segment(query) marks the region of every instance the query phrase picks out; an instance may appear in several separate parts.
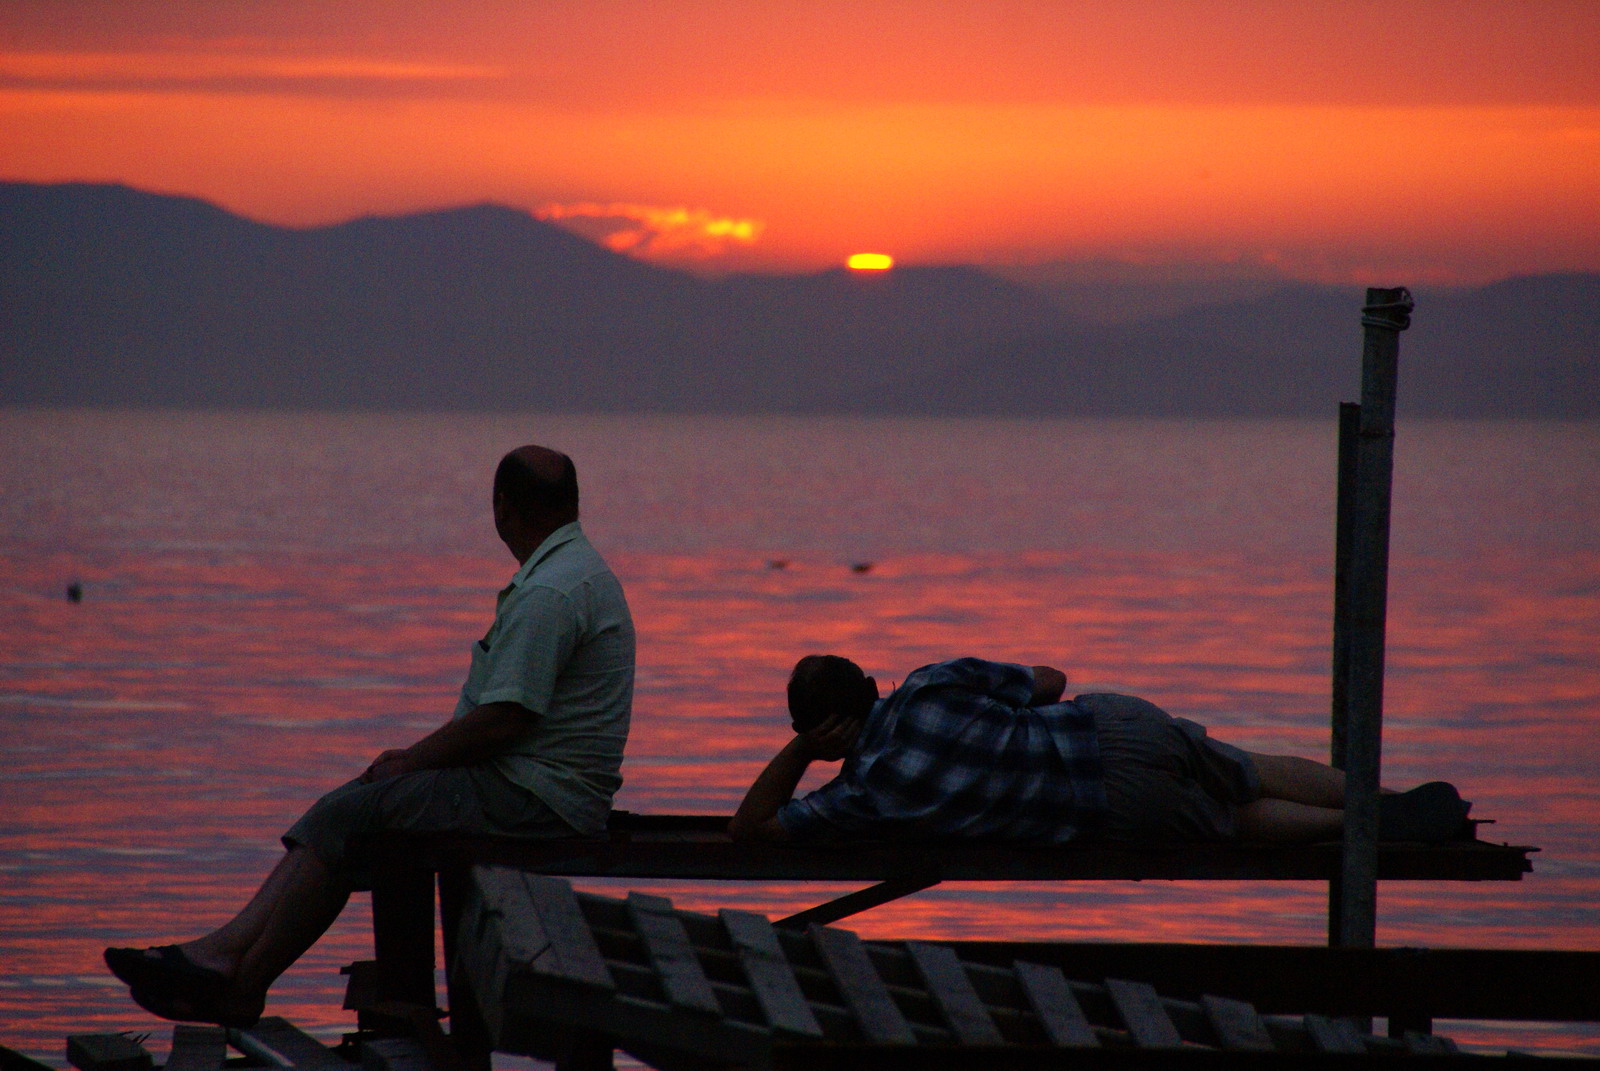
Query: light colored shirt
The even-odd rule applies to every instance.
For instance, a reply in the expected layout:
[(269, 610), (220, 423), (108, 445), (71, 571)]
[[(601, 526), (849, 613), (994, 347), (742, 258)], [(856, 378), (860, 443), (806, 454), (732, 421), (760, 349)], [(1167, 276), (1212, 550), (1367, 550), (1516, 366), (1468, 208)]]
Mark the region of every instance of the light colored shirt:
[(776, 813), (779, 823), (798, 842), (852, 838), (892, 840), (982, 840), (1042, 845), (1063, 843), (1098, 823), (1107, 807), (1093, 718), (1070, 701), (1030, 708), (1035, 679), (1030, 667), (966, 658), (922, 667), (873, 708), (837, 777), (808, 795), (790, 801)]
[(498, 596), (495, 618), (487, 634), (473, 646), (471, 667), (453, 716), (459, 718), (476, 707), (497, 702), (515, 702), (536, 714), (530, 729), (492, 762), (505, 777), (533, 793), (580, 833), (595, 834), (604, 830), (612, 798), (622, 782), (620, 768), (630, 720), (635, 661), (635, 632), (620, 583), (574, 521), (556, 530), (538, 547)]

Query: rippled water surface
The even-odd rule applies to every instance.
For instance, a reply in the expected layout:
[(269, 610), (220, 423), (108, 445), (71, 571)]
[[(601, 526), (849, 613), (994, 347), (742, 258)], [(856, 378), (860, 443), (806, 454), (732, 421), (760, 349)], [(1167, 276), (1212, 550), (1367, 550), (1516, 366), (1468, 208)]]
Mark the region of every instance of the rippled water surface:
[[(619, 805), (635, 810), (726, 813), (787, 731), (779, 697), (788, 665), (811, 650), (850, 652), (883, 681), (935, 659), (968, 654), (1065, 667), (1076, 682), (1114, 682), (1252, 749), (1326, 755), (1334, 423), (407, 415), (265, 415), (0, 412), (0, 729), (0, 1041), (60, 1065), (66, 1033), (154, 1027), (99, 964), (103, 945), (186, 938), (232, 914), (278, 855), (276, 837), (312, 798), (445, 718), (498, 589), (515, 568), (487, 521), (488, 474), (504, 449), (530, 439), (566, 448), (581, 468), (586, 528), (626, 584), (641, 638), (636, 714)], [(1592, 949), (1600, 945), (1600, 666), (1600, 426), (1556, 423), (1407, 423), (1402, 415), (1397, 457), (1384, 779), (1395, 785), (1443, 776), (1463, 786), (1489, 838), (1542, 847), (1522, 883), (1386, 883), (1379, 892), (1381, 944)], [(851, 920), (863, 935), (1321, 943), (1326, 892), (1314, 883), (1191, 883), (945, 886)], [(359, 897), (332, 933), (278, 984), (271, 1008), (330, 1040), (350, 1027), (337, 966), (369, 954), (367, 906)], [(655, 883), (681, 906), (789, 913), (834, 891), (795, 886)], [(1461, 1028), (1455, 1037), (1600, 1050), (1593, 1031)]]

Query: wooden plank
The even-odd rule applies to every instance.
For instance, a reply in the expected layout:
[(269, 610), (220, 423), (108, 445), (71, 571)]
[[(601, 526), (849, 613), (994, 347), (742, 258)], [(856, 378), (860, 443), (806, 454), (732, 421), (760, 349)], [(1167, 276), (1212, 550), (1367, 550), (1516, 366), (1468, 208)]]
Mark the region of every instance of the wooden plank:
[(822, 1038), (823, 1031), (784, 953), (776, 930), (765, 916), (751, 912), (723, 908), (719, 913), (719, 918), (738, 955), (752, 991), (768, 1023), (773, 1029), (806, 1037)]
[[(1019, 849), (982, 845), (851, 844), (847, 850), (798, 850), (788, 846), (734, 844), (723, 834), (696, 834), (694, 838), (642, 833), (614, 841), (413, 835), (376, 838), (386, 849), (406, 852), (421, 865), (510, 865), (552, 875), (669, 879), (881, 882), (934, 865), (943, 881), (1156, 879), (1211, 880), (1327, 880), (1340, 871), (1340, 853), (1337, 845), (1183, 844), (1130, 847), (1093, 842), (1045, 849)], [(1535, 847), (1461, 842), (1441, 845), (1387, 844), (1379, 846), (1379, 877), (1388, 880), (1519, 880), (1532, 869), (1527, 858)]]
[(775, 925), (781, 927), (802, 930), (811, 924), (826, 925), (939, 884), (941, 880), (936, 866), (925, 865), (920, 871), (881, 882), (867, 888), (849, 893), (781, 919)]
[(255, 1027), (234, 1032), (231, 1037), (235, 1046), (248, 1055), (270, 1064), (310, 1071), (350, 1071), (351, 1065), (320, 1042), (281, 1017), (271, 1016), (261, 1018)]
[(1089, 1023), (1064, 974), (1059, 968), (1016, 960), (1013, 968), (1027, 1000), (1053, 1045), (1064, 1047), (1094, 1047), (1099, 1045), (1098, 1037)]
[(550, 945), (550, 951), (532, 964), (534, 970), (557, 975), (579, 983), (609, 990), (615, 986), (570, 884), (558, 878), (532, 874), (521, 875)]
[(681, 921), (675, 914), (670, 899), (630, 891), (627, 907), (635, 928), (655, 969), (669, 1004), (680, 1009), (720, 1016), (722, 1010)]
[(417, 865), (408, 855), (396, 854), (377, 856), (373, 867), (371, 899), (375, 958), (381, 966), (377, 977), (383, 999), (433, 1006), (437, 1001), (434, 986), (434, 927), (435, 921), (434, 872)]
[(809, 931), (828, 972), (855, 1017), (864, 1037), (869, 1041), (881, 1044), (915, 1045), (915, 1037), (903, 1014), (868, 957), (856, 934), (849, 930), (812, 926)]
[(1077, 978), (1157, 978), (1165, 998), (1197, 1002), (1204, 993), (1222, 993), (1251, 1003), (1262, 1015), (1317, 1013), (1330, 1015), (1433, 1016), (1442, 1019), (1478, 1019), (1600, 1021), (1600, 951), (1381, 948), (1367, 950), (1304, 946), (1097, 942), (948, 941), (968, 965), (979, 962), (1007, 968), (1017, 959), (1058, 966)]
[(1200, 1002), (1208, 1022), (1216, 1033), (1220, 1047), (1232, 1051), (1268, 1051), (1275, 1048), (1264, 1022), (1251, 1004), (1237, 1000), (1209, 995), (1203, 995)]
[(1375, 947), (1379, 833), (1378, 806), (1381, 778), (1381, 750), (1394, 438), (1394, 420), (1398, 367), (1399, 333), (1407, 328), (1414, 301), (1404, 288), (1368, 288), (1363, 313), (1362, 388), (1346, 594), (1349, 603), (1345, 673), (1345, 776), (1343, 854), (1339, 885), (1340, 902), (1333, 913), (1338, 924), (1337, 945), (1344, 947)]
[(569, 883), (560, 879), (522, 872), (503, 867), (477, 867), (474, 871), (485, 911), (494, 917), (506, 957), (520, 969), (607, 990), (616, 988)]
[(1147, 983), (1107, 978), (1106, 983), (1108, 994), (1137, 1046), (1143, 1048), (1172, 1048), (1181, 1046), (1182, 1039), (1156, 990)]
[(1004, 1039), (958, 958), (948, 947), (910, 940), (905, 947), (930, 994), (958, 1041), (964, 1045), (1004, 1045)]
[(1348, 1021), (1315, 1014), (1307, 1014), (1302, 1019), (1315, 1049), (1324, 1052), (1354, 1054), (1365, 1054), (1366, 1047), (1361, 1034)]
[(82, 1071), (145, 1071), (154, 1065), (151, 1056), (139, 1043), (122, 1034), (108, 1033), (70, 1035), (67, 1039), (66, 1055), (70, 1063)]
[(435, 1071), (422, 1045), (412, 1038), (376, 1038), (362, 1041), (360, 1048), (362, 1071)]
[(220, 1027), (189, 1024), (179, 1024), (174, 1029), (171, 1049), (163, 1071), (220, 1071), (226, 1061), (228, 1048), (224, 1029)]
[(1459, 1051), (1456, 1045), (1451, 1039), (1433, 1034), (1407, 1030), (1404, 1034), (1404, 1042), (1408, 1052), (1419, 1054), (1453, 1054)]

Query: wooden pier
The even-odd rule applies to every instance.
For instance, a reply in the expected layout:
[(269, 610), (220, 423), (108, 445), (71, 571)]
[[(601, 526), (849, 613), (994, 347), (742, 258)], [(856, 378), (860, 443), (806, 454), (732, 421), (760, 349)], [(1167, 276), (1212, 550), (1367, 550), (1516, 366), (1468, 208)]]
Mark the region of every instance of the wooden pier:
[[(339, 1052), (270, 1017), (248, 1031), (178, 1026), (166, 1071), (216, 1071), (241, 1065), (340, 1071), (487, 1071), (493, 1050), (554, 1060), (561, 1071), (604, 1071), (618, 1048), (663, 1071), (709, 1068), (906, 1071), (1030, 1068), (1333, 1068), (1421, 1060), (1480, 1061), (1431, 1031), (1434, 1018), (1600, 1022), (1600, 952), (1373, 948), (1379, 880), (1520, 881), (1536, 848), (1469, 839), (1440, 845), (1378, 841), (1385, 610), (1397, 336), (1408, 325), (1412, 302), (1405, 290), (1369, 290), (1364, 315), (1363, 402), (1341, 410), (1331, 750), (1350, 785), (1343, 842), (1311, 845), (1201, 844), (1127, 846), (1086, 843), (1054, 848), (858, 843), (836, 848), (733, 844), (723, 817), (615, 813), (604, 838), (539, 841), (406, 835), (378, 838), (373, 893), (375, 959), (351, 965), (345, 1006), (357, 1012), (359, 1030)], [(1111, 880), (1310, 880), (1329, 884), (1329, 947), (973, 941), (867, 941), (831, 923), (943, 882)], [(711, 916), (677, 910), (668, 899), (634, 892), (622, 900), (574, 891), (565, 877), (869, 883), (782, 920), (730, 909)], [(150, 1071), (154, 1064), (139, 1043), (117, 1034), (74, 1037), (68, 1055), (80, 1071)], [(448, 1009), (441, 1012), (435, 989), (435, 887), (443, 923)], [(4, 1071), (39, 1071), (41, 1066), (0, 1048)], [(1562, 1068), (1600, 1068), (1600, 1058), (1562, 1059)], [(1374, 1016), (1388, 1019), (1389, 1037), (1366, 1031)]]
[[(1241, 987), (1242, 950), (1231, 951), (1238, 963), (1207, 980), (1203, 961), (1178, 980), (1182, 995), (1161, 991), (1174, 950), (1145, 948), (1142, 964), (1112, 945), (1099, 963), (1076, 946), (1041, 943), (862, 941), (853, 931), (820, 925), (782, 926), (752, 912), (723, 910), (714, 916), (677, 910), (666, 898), (633, 893), (622, 899), (575, 892), (566, 881), (506, 867), (480, 866), (470, 871), (450, 984), (483, 1013), (480, 1023), (453, 1025), (497, 1051), (537, 1056), (571, 1068), (607, 1066), (614, 1047), (657, 1067), (871, 1067), (1040, 1066), (1064, 1060), (1088, 1067), (1315, 1066), (1458, 1054), (1453, 1042), (1422, 1029), (1391, 1038), (1361, 1033), (1339, 1014), (1380, 1011), (1383, 999), (1400, 999), (1392, 983), (1377, 995), (1357, 984), (1356, 972), (1396, 970), (1400, 960), (1365, 950), (1320, 949), (1263, 950), (1277, 968)], [(1600, 953), (1470, 953), (1476, 969), (1503, 970), (1496, 985), (1527, 983), (1547, 971), (1538, 987), (1571, 986), (1562, 1013), (1600, 1019)], [(1390, 981), (1422, 987), (1407, 1006), (1439, 1008), (1440, 980), (1459, 971), (1465, 961), (1448, 954), (1416, 957)], [(1376, 957), (1361, 964), (1346, 958), (1344, 976), (1318, 986), (1306, 977), (1290, 989), (1302, 1004), (1292, 1012), (1279, 985), (1292, 958), (1304, 969), (1319, 955)]]

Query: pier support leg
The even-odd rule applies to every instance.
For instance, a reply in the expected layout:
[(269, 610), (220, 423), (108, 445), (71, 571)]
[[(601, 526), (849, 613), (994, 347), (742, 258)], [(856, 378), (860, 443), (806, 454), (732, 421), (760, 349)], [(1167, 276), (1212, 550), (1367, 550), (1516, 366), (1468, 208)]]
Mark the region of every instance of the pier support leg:
[(1378, 811), (1395, 398), (1398, 368), (1398, 334), (1408, 326), (1413, 303), (1405, 289), (1368, 289), (1362, 320), (1364, 331), (1362, 397), (1355, 455), (1355, 475), (1348, 569), (1349, 608), (1344, 718), (1346, 789), (1344, 846), (1338, 893), (1336, 945), (1369, 949), (1375, 945)]
[[(1345, 402), (1339, 407), (1332, 661), (1330, 765), (1341, 771), (1347, 769), (1348, 683), (1350, 648), (1350, 618), (1351, 614), (1350, 569), (1356, 508), (1357, 456), (1361, 409), (1359, 404)], [(1340, 943), (1344, 900), (1342, 876), (1336, 874), (1329, 882), (1328, 943), (1334, 947)]]
[(446, 984), (451, 1038), (465, 1071), (490, 1071), (492, 1043), (479, 1006), (470, 986), (465, 979), (459, 978), (454, 967), (460, 936), (459, 929), (470, 867), (463, 865), (442, 868), (439, 873), (439, 900), (445, 959)]
[(379, 998), (432, 1008), (437, 1006), (434, 981), (434, 875), (432, 870), (415, 866), (402, 859), (382, 858), (374, 866), (372, 902), (375, 959), (378, 965)]

